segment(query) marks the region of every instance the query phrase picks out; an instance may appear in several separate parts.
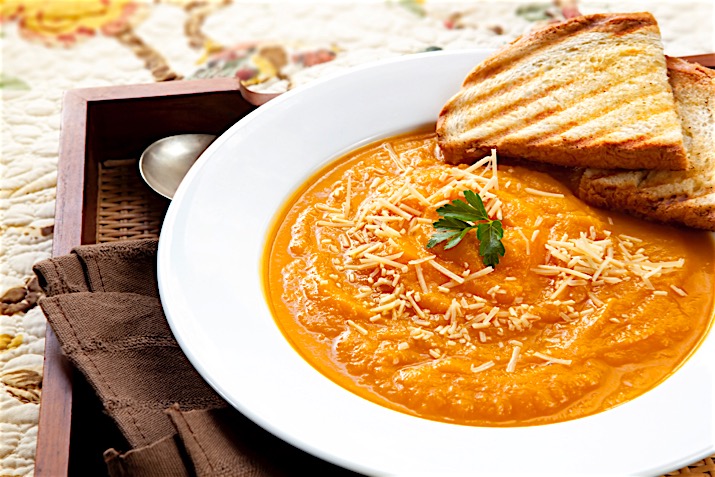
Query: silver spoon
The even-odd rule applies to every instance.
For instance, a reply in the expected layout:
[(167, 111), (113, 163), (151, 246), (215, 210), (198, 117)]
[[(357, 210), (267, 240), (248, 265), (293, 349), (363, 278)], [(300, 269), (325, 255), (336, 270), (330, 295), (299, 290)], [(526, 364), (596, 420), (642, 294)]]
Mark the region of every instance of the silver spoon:
[(140, 174), (147, 184), (155, 191), (168, 199), (172, 198), (183, 178), (197, 159), (218, 136), (206, 134), (181, 134), (163, 138), (149, 145), (140, 156), (139, 165)]

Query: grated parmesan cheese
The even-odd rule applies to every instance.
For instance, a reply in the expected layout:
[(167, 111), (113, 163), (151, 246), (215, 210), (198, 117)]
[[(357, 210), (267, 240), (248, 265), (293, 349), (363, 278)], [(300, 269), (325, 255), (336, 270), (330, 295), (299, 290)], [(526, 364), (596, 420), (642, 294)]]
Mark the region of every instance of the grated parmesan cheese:
[(477, 366), (471, 365), (470, 370), (474, 373), (478, 373), (486, 370), (494, 366), (495, 365), (494, 361), (489, 361)]
[(361, 326), (357, 324), (352, 320), (347, 320), (347, 324), (356, 330), (361, 334), (363, 335), (367, 335), (368, 331), (364, 328)]
[(518, 361), (521, 350), (521, 346), (514, 346), (509, 363), (507, 364), (506, 371), (510, 373), (515, 371), (517, 362)]
[(525, 187), (524, 190), (528, 193), (534, 195), (546, 197), (557, 198), (565, 198), (564, 194), (548, 192), (535, 189), (529, 187)]
[(533, 355), (539, 358), (543, 359), (547, 361), (547, 364), (555, 363), (560, 364), (569, 365), (573, 362), (571, 360), (556, 358), (552, 356), (538, 352), (534, 352)]
[[(389, 320), (405, 320), (409, 325), (410, 340), (422, 340), (424, 345), (415, 346), (413, 351), (427, 354), (435, 359), (480, 346), (504, 346), (503, 340), (513, 348), (506, 372), (515, 372), (524, 346), (522, 342), (508, 339), (511, 331), (525, 331), (543, 312), (523, 302), (528, 295), (514, 297), (511, 305), (496, 306), (507, 292), (494, 281), (486, 281), (481, 297), (465, 291), (478, 287), (458, 287), (494, 272), (491, 266), (472, 272), (469, 265), (441, 261), (434, 255), (423, 256), (424, 248), (404, 248), (404, 240), (413, 240), (431, 230), (435, 207), (449, 203), (468, 189), (479, 194), (490, 217), (501, 218), (504, 205), (497, 195), (499, 184), (496, 151), (469, 166), (456, 166), (442, 171), (439, 184), (423, 188), (411, 182), (410, 173), (415, 163), (409, 152), (399, 154), (391, 144), (385, 144), (382, 158), (385, 169), (398, 170), (398, 176), (391, 176), (382, 168), (370, 168), (383, 175), (372, 180), (368, 191), (356, 190), (357, 179), (348, 174), (334, 186), (327, 203), (315, 205), (318, 227), (336, 228), (331, 233), (335, 240), (320, 240), (335, 257), (332, 270), (343, 274), (352, 285), (345, 287), (345, 291), (352, 289), (364, 305), (366, 312), (363, 318), (345, 321), (349, 327), (365, 337), (370, 330), (383, 328)], [(519, 226), (511, 228), (523, 241), (527, 257), (543, 243), (547, 258), (532, 271), (551, 282), (547, 289), (564, 327), (578, 318), (591, 316), (606, 303), (597, 296), (599, 286), (620, 283), (632, 278), (652, 287), (654, 296), (668, 294), (652, 286), (656, 278), (683, 267), (684, 260), (653, 262), (639, 245), (643, 240), (627, 235), (613, 235), (608, 231), (599, 232), (592, 226), (577, 237), (562, 236), (555, 240), (539, 232), (545, 218), (538, 216), (527, 230)], [(572, 287), (585, 287), (589, 301), (577, 304), (567, 296), (558, 298)], [(570, 365), (571, 361), (536, 352), (528, 352), (548, 364)], [(525, 187), (525, 193), (548, 198), (564, 198), (563, 194)], [(493, 360), (470, 367), (476, 373), (491, 368), (500, 358), (495, 355)], [(396, 344), (398, 350), (408, 350), (410, 343), (403, 341)], [(680, 296), (688, 294), (680, 288), (672, 286), (671, 291)], [(433, 282), (441, 275), (449, 280), (445, 283)], [(516, 282), (518, 277), (506, 276), (504, 282)], [(436, 303), (452, 299), (447, 308)], [(363, 185), (371, 181), (369, 176), (362, 176)], [(436, 291), (448, 296), (435, 299)], [(330, 279), (340, 278), (331, 272)]]
[[(547, 252), (547, 262), (554, 258), (559, 264), (544, 263), (533, 269), (534, 273), (557, 280), (556, 288), (550, 298), (555, 299), (568, 287), (592, 285), (617, 284), (632, 278), (639, 279), (648, 289), (654, 290), (651, 278), (674, 272), (684, 266), (684, 260), (654, 262), (645, 254), (642, 248), (633, 252), (629, 250), (634, 242), (641, 242), (641, 239), (621, 234), (618, 238), (612, 238), (610, 233), (603, 239), (596, 239), (595, 231), (591, 231), (589, 236), (583, 232), (576, 238), (563, 237), (559, 240), (548, 240), (545, 245)], [(588, 294), (593, 303), (600, 306), (604, 303)]]
[(680, 288), (675, 285), (671, 284), (670, 287), (676, 294), (682, 297), (687, 296), (687, 294), (684, 290)]

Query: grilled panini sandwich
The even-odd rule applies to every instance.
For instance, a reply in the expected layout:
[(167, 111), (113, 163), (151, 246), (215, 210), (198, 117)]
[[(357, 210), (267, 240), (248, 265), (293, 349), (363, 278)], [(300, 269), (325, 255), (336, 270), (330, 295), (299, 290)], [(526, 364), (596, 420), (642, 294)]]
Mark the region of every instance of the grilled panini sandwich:
[(444, 106), (437, 123), (438, 140), (446, 161), (452, 163), (470, 162), (486, 155), (494, 147), (501, 157), (512, 157), (560, 165), (607, 168), (679, 170), (687, 169), (688, 162), (683, 143), (682, 130), (668, 78), (659, 29), (654, 18), (648, 13), (600, 14), (578, 17), (522, 36), (477, 66), (466, 78), (460, 91)]
[(668, 71), (678, 113), (682, 122), (684, 141), (691, 165), (688, 171), (622, 171), (587, 169), (581, 177), (578, 193), (581, 199), (593, 205), (621, 211), (652, 220), (683, 224), (693, 227), (715, 231), (715, 72), (699, 65), (675, 58), (667, 58)]

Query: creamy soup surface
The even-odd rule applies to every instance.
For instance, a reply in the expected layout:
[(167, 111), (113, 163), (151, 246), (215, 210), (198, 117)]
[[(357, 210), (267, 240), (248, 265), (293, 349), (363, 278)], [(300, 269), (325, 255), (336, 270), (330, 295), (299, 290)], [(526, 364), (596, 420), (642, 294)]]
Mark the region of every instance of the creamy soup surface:
[[(500, 164), (495, 154), (467, 167), (443, 164), (433, 133), (417, 132), (379, 141), (349, 153), (314, 177), (282, 210), (266, 253), (265, 289), (277, 323), (294, 348), (320, 372), (360, 396), (399, 411), (424, 418), (467, 425), (490, 426), (536, 425), (568, 420), (600, 412), (643, 394), (673, 373), (695, 349), (709, 328), (712, 305), (714, 252), (709, 233), (658, 225), (592, 208), (575, 197), (565, 185), (544, 172)], [(484, 266), (475, 232), (469, 232), (458, 245), (446, 251), (443, 244), (427, 249), (439, 207), (463, 197), (466, 189), (479, 193), (491, 218), (502, 221), (505, 254), (494, 268)]]

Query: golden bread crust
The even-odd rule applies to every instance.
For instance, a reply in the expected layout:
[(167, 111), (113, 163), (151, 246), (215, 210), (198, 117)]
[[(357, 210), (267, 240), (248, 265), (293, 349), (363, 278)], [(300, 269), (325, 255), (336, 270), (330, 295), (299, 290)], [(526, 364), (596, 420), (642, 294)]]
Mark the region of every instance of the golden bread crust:
[(715, 231), (715, 72), (699, 65), (675, 58), (667, 58), (669, 76), (682, 122), (686, 146), (692, 167), (686, 171), (655, 172), (646, 170), (626, 172), (609, 170), (587, 169), (581, 177), (578, 193), (581, 199), (595, 206), (621, 211), (654, 221), (680, 224), (707, 230)]
[(658, 25), (649, 13), (601, 14), (578, 17), (522, 36), (478, 65), (466, 78), (460, 91), (442, 108), (437, 123), (438, 141), (448, 163), (468, 162), (484, 156), (494, 147), (502, 157), (513, 157), (573, 167), (680, 170), (688, 169), (688, 161), (683, 144), (681, 127), (668, 81)]
[(532, 55), (538, 51), (544, 49), (551, 48), (570, 36), (591, 31), (598, 31), (620, 36), (635, 30), (648, 30), (655, 34), (660, 35), (660, 31), (656, 21), (652, 14), (645, 12), (638, 12), (626, 14), (597, 14), (575, 17), (566, 21), (544, 27), (529, 34), (518, 37), (495, 53), (475, 68), (464, 80), (463, 86), (470, 86), (489, 76), (497, 73), (501, 70), (509, 68), (511, 63), (524, 57)]

